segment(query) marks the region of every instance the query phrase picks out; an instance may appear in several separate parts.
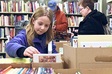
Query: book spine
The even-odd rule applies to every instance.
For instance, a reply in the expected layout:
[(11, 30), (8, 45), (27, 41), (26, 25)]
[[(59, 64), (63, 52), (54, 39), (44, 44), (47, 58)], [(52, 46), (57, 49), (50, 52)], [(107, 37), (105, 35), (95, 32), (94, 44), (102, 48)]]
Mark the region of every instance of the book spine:
[(1, 70), (0, 74), (6, 74), (6, 72), (8, 72), (11, 68), (12, 70), (12, 66), (10, 66), (8, 67), (2, 71)]

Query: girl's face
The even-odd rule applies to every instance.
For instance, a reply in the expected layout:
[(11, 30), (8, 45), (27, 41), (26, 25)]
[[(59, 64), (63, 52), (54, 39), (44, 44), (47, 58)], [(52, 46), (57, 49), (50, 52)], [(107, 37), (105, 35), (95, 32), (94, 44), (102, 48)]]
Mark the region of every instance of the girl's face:
[(85, 7), (85, 8), (81, 5), (79, 5), (80, 12), (83, 17), (86, 17), (88, 15), (89, 11), (88, 7)]
[(36, 20), (33, 21), (34, 27), (35, 32), (39, 35), (41, 35), (46, 32), (49, 28), (51, 23), (50, 19), (46, 16), (42, 16), (40, 17)]

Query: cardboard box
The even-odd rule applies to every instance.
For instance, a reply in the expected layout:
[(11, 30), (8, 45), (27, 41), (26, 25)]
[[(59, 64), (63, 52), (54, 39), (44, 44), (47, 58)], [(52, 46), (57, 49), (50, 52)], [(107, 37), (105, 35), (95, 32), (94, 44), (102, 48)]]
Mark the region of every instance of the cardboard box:
[(63, 62), (61, 63), (32, 63), (32, 67), (34, 68), (43, 67), (50, 68), (59, 69), (63, 69)]
[(78, 35), (78, 47), (112, 47), (112, 35)]
[(6, 68), (10, 66), (12, 66), (14, 68), (31, 68), (32, 65), (29, 63), (30, 64), (18, 63), (11, 63), (7, 64), (0, 64), (0, 69)]
[(64, 53), (63, 56), (64, 64), (64, 68), (76, 68), (74, 69), (78, 68), (76, 66), (76, 59), (77, 61), (76, 56), (76, 49), (67, 44), (64, 44), (63, 47), (64, 51), (63, 49)]
[(59, 53), (59, 49), (60, 47), (63, 48), (63, 44), (67, 44), (65, 43), (70, 44), (70, 42), (54, 42), (56, 46), (56, 49)]
[(76, 69), (87, 68), (85, 69), (90, 68), (112, 68), (112, 57), (111, 59), (112, 55), (112, 48), (74, 48), (66, 44), (64, 44), (63, 49), (64, 47), (64, 52), (63, 56), (64, 60), (64, 68), (74, 68)]
[[(76, 53), (77, 59), (77, 68), (81, 68), (81, 64), (82, 65), (85, 63), (87, 67), (87, 62), (89, 66), (88, 65), (88, 69), (89, 67), (94, 68), (107, 68), (105, 67), (110, 68), (112, 68), (112, 62), (111, 58), (112, 54), (112, 48), (79, 48), (75, 49), (77, 50), (77, 55)], [(110, 56), (110, 60), (109, 62), (109, 58)], [(91, 67), (90, 65), (91, 62)]]
[(81, 74), (112, 74), (112, 68), (105, 68), (101, 69), (103, 68), (99, 68), (97, 69), (82, 69), (80, 70)]
[(110, 62), (99, 62), (95, 63), (82, 63), (78, 64), (78, 68), (81, 69), (90, 69), (88, 68), (93, 69), (97, 69), (95, 68), (99, 69), (102, 68), (100, 69), (108, 68), (112, 68), (112, 62), (108, 63)]
[(112, 68), (102, 68), (104, 69), (98, 68), (100, 69), (57, 69), (53, 70), (57, 73), (56, 74), (60, 73), (58, 74), (112, 74)]
[(56, 69), (53, 71), (57, 74), (75, 74), (76, 73), (76, 69)]

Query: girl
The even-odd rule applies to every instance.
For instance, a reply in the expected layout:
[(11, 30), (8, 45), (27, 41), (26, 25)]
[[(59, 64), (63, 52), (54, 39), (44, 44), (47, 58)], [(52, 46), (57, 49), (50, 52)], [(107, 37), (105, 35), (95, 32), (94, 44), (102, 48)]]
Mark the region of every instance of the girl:
[[(53, 12), (47, 7), (41, 7), (37, 8), (33, 14), (29, 23), (24, 30), (23, 30), (12, 39), (11, 38), (10, 42), (8, 42), (6, 46), (6, 50), (7, 54), (11, 57), (18, 57), (22, 58), (24, 57), (28, 57), (32, 58), (33, 56), (33, 54), (46, 53), (48, 53), (48, 43), (53, 40), (52, 26)], [(55, 49), (56, 47), (53, 42), (52, 47), (52, 51), (53, 53), (57, 53), (57, 51)]]

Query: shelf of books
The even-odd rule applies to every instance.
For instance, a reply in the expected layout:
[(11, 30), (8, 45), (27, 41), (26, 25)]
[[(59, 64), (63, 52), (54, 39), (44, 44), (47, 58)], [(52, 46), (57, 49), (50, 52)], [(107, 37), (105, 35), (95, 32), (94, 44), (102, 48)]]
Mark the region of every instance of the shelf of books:
[(5, 45), (9, 39), (13, 38), (15, 35), (15, 25), (16, 25), (15, 23), (20, 21), (23, 20), (29, 20), (32, 14), (32, 12), (34, 12), (36, 8), (40, 7), (38, 6), (43, 6), (46, 4), (44, 3), (39, 3), (39, 1), (35, 0), (0, 0), (0, 52), (2, 51), (3, 53)]
[(107, 0), (107, 7), (106, 12), (108, 17), (109, 25), (112, 32), (112, 0)]
[(80, 20), (81, 22), (83, 18), (82, 17), (80, 13), (79, 12), (78, 1), (66, 1), (64, 2), (63, 3), (63, 10), (65, 13), (67, 17), (68, 21), (68, 28), (69, 32), (72, 32), (79, 27)]
[(107, 11), (107, 16), (111, 16), (112, 14), (112, 9), (111, 11), (112, 7), (112, 0), (109, 1), (107, 0), (107, 8), (106, 13)]

